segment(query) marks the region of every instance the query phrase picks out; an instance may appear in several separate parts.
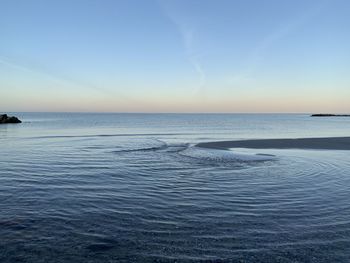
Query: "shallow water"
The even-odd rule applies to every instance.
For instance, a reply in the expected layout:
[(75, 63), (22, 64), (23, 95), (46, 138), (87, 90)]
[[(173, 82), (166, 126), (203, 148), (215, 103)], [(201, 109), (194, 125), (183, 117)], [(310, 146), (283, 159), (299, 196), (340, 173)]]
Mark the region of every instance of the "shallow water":
[[(212, 262), (350, 262), (350, 154), (346, 151), (277, 150), (258, 150), (234, 149), (230, 153), (194, 148), (196, 142), (233, 139), (349, 136), (350, 118), (311, 118), (305, 115), (153, 114), (63, 114), (15, 113), (25, 122), (20, 125), (0, 125), (0, 262), (173, 262), (207, 261)], [(257, 161), (255, 153), (268, 158)]]

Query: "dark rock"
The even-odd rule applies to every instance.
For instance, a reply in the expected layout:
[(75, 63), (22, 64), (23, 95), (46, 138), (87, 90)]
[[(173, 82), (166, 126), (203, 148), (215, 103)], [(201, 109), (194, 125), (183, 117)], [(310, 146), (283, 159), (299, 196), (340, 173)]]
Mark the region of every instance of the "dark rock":
[(20, 121), (17, 117), (12, 116), (10, 117), (6, 114), (2, 114), (4, 115), (0, 115), (0, 124), (16, 123), (21, 123), (21, 119)]
[(311, 117), (350, 117), (350, 115), (344, 114), (312, 114)]

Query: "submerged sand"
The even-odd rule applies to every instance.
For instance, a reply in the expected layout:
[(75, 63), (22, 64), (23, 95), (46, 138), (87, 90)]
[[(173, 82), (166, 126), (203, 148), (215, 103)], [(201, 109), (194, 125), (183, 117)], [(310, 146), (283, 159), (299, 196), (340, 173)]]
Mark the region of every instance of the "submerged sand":
[(350, 150), (350, 137), (329, 137), (327, 138), (310, 138), (288, 139), (259, 139), (231, 141), (226, 141), (208, 142), (200, 143), (196, 145), (198, 147), (216, 149), (242, 148), (263, 149), (313, 149), (336, 150)]

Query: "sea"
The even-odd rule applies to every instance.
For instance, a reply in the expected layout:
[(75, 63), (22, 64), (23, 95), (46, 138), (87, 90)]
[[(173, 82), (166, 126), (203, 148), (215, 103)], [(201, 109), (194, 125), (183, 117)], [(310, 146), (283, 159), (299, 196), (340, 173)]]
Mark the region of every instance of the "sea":
[[(325, 137), (350, 136), (350, 118), (313, 118), (308, 114), (156, 114), (116, 113), (8, 113), (22, 119), (22, 124), (0, 125), (0, 263), (25, 262), (208, 262), (294, 262), (350, 262), (350, 155), (348, 151), (336, 150), (313, 150), (235, 149), (253, 158), (238, 158), (234, 150), (215, 150), (196, 147), (199, 142), (248, 139)], [(255, 159), (254, 156), (270, 156), (271, 158)]]

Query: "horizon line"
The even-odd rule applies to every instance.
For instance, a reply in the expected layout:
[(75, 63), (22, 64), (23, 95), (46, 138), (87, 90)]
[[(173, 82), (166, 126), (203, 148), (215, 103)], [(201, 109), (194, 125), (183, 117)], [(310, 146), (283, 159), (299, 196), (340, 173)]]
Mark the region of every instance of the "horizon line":
[[(142, 114), (301, 114), (299, 115), (306, 114), (342, 114), (346, 112), (131, 112), (115, 111), (117, 112), (109, 111), (56, 111), (7, 111), (7, 113), (68, 113), (89, 114)], [(4, 112), (0, 114), (6, 114), (6, 111), (1, 111)]]

